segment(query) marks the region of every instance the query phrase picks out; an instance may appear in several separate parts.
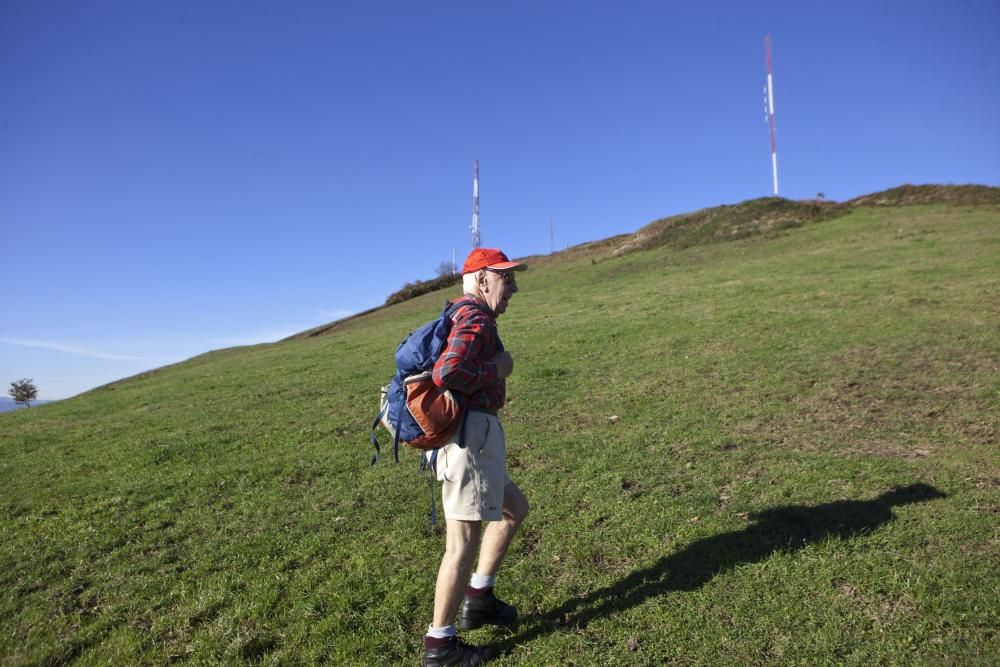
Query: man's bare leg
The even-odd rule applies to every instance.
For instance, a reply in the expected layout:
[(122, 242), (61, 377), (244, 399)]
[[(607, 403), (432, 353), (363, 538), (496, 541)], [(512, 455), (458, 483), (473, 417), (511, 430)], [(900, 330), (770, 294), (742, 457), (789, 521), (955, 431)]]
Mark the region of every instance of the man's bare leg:
[(489, 577), (495, 576), (498, 569), (512, 541), (517, 529), (526, 517), (528, 513), (528, 504), (527, 500), (517, 485), (512, 482), (505, 487), (504, 497), (503, 516), (501, 521), (489, 522), (483, 536), (476, 570), (476, 574)]
[(463, 599), (466, 585), (470, 576), (472, 563), (479, 544), (482, 531), (480, 521), (465, 521), (448, 519), (446, 523), (446, 549), (439, 568), (435, 591), (433, 626), (440, 628), (453, 625), (460, 605)]

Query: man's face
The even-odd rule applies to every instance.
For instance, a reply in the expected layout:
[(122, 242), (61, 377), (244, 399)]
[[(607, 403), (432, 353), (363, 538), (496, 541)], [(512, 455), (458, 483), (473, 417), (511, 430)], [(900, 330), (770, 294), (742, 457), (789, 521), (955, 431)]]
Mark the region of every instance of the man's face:
[(497, 317), (506, 311), (510, 299), (517, 290), (516, 280), (513, 271), (497, 271), (486, 269), (481, 284), (481, 291), (486, 302)]

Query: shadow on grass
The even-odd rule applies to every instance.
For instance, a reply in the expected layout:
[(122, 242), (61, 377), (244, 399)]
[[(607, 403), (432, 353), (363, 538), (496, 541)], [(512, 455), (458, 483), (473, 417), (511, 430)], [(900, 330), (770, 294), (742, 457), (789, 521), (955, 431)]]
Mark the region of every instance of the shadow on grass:
[(759, 562), (776, 553), (797, 551), (810, 543), (832, 537), (846, 539), (870, 532), (893, 519), (891, 507), (945, 497), (944, 493), (929, 485), (918, 483), (889, 491), (869, 501), (838, 501), (815, 506), (796, 505), (775, 507), (749, 516), (754, 523), (742, 530), (724, 533), (696, 541), (677, 552), (664, 557), (651, 567), (634, 572), (616, 583), (566, 602), (537, 616), (524, 619), (521, 632), (503, 641), (499, 647), (502, 653), (560, 628), (585, 628), (590, 622), (637, 606), (649, 599), (673, 591), (689, 591), (701, 587), (717, 575), (742, 564)]

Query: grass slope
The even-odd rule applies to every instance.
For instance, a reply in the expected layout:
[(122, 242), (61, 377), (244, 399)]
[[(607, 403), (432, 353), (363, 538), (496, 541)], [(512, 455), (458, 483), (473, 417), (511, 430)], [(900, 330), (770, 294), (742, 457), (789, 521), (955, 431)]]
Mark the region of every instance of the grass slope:
[[(998, 432), (1000, 425), (1000, 206), (859, 207), (837, 219), (740, 240), (683, 248), (664, 245), (613, 257), (614, 243), (535, 265), (500, 325), (516, 363), (504, 417), (511, 473), (532, 500), (532, 514), (512, 548), (500, 582), (502, 594), (520, 607), (524, 620), (516, 631), (482, 629), (469, 637), (505, 648), (500, 665), (989, 664), (1000, 651)], [(443, 538), (426, 529), (427, 487), (409, 450), (404, 464), (368, 467), (367, 433), (380, 386), (391, 373), (391, 353), (403, 334), (436, 314), (445, 294), (438, 292), (349, 320), (324, 335), (213, 353), (68, 400), (0, 416), (0, 656), (6, 665), (224, 663), (373, 665), (417, 664)]]

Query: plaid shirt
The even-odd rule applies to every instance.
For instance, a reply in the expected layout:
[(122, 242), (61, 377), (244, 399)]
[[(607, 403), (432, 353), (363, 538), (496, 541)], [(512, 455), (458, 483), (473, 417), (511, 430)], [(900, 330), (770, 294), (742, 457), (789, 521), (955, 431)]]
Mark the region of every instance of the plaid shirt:
[(433, 381), (438, 388), (456, 391), (464, 397), (467, 405), (492, 410), (501, 409), (505, 400), (505, 380), (498, 377), (497, 366), (490, 360), (503, 349), (499, 339), (494, 318), (483, 301), (475, 297), (465, 295), (462, 299), (482, 305), (487, 310), (471, 307), (458, 308), (452, 315), (452, 327), (445, 349), (435, 364), (433, 371)]

